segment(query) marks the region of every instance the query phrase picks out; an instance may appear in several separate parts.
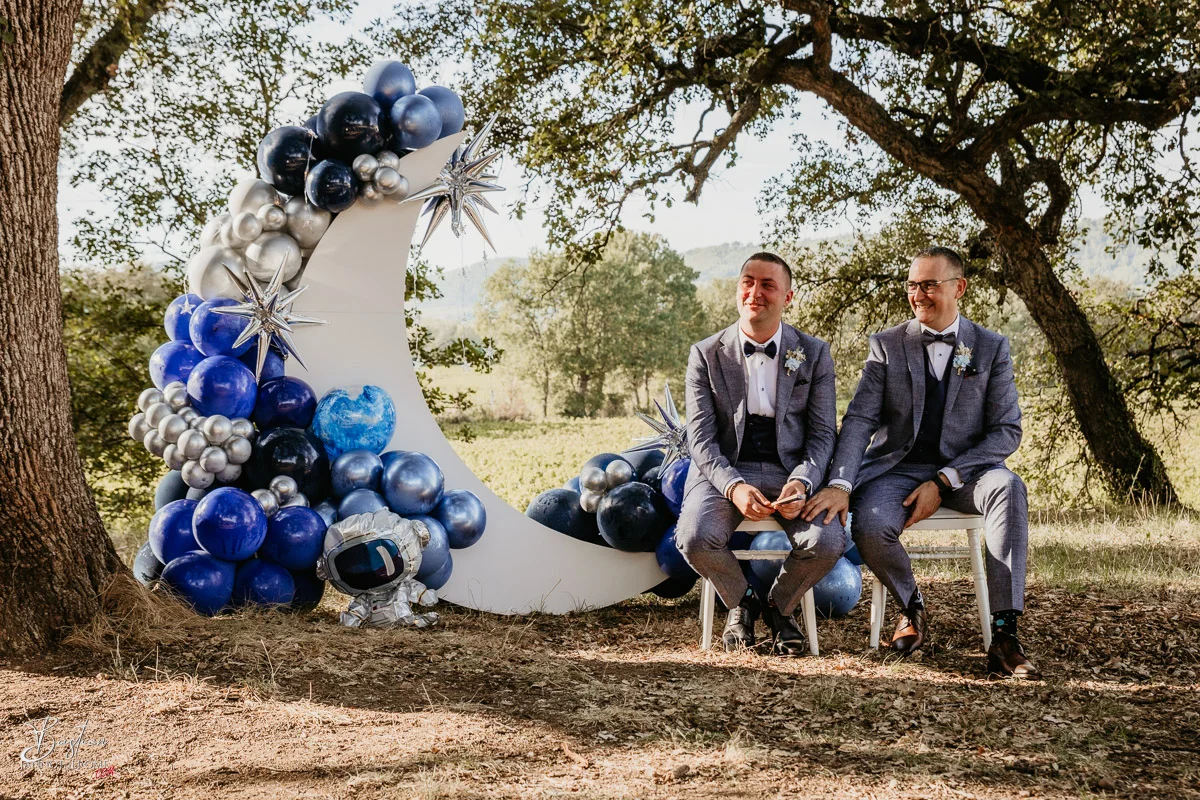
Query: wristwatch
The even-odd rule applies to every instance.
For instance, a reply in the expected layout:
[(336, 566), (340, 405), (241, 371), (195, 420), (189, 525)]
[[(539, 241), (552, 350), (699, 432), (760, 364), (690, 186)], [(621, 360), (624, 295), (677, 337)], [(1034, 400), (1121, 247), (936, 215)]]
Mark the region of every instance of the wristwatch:
[(940, 494), (943, 498), (954, 490), (947, 477), (943, 473), (939, 471), (936, 475), (934, 479)]

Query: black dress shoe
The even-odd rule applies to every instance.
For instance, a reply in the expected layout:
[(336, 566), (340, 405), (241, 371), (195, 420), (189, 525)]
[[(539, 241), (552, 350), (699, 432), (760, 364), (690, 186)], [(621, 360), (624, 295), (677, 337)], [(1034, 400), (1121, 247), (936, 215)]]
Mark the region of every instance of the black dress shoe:
[(729, 610), (725, 627), (722, 634), (722, 641), (727, 652), (753, 647), (755, 643), (754, 624), (760, 613), (760, 605), (757, 599), (751, 594), (747, 594), (738, 605)]
[(927, 611), (921, 607), (910, 611), (903, 612), (899, 619), (891, 640), (890, 646), (893, 651), (902, 655), (910, 655), (923, 645), (927, 636), (928, 626)]
[(764, 612), (764, 618), (773, 632), (772, 649), (773, 654), (792, 657), (805, 655), (807, 651), (806, 638), (792, 615), (784, 615), (773, 605), (768, 605)]
[(992, 642), (987, 655), (987, 668), (989, 674), (1028, 680), (1036, 680), (1041, 678), (1041, 674), (1034, 664), (1028, 660), (1017, 637), (1003, 631), (998, 631), (993, 634)]

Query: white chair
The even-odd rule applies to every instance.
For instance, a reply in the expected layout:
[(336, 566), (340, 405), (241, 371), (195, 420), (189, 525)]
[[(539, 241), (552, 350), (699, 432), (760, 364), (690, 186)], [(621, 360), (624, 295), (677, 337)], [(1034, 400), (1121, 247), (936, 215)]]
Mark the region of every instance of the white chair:
[[(700, 643), (701, 650), (709, 650), (712, 645), (716, 595), (715, 588), (711, 581), (704, 577), (701, 590), (700, 613), (702, 631)], [(816, 612), (813, 592), (811, 588), (803, 596), (801, 603), (805, 631), (810, 653), (814, 656), (819, 655), (816, 624)], [(733, 550), (733, 554), (739, 561), (756, 560), (782, 561), (790, 555), (791, 550)], [(770, 517), (761, 521), (744, 520), (736, 531), (757, 532), (783, 530), (776, 519)]]
[[(967, 546), (915, 546), (907, 548), (911, 560), (923, 560), (970, 559), (978, 612), (983, 638), (984, 651), (990, 648), (991, 640), (990, 609), (980, 536), (984, 523), (983, 516), (956, 512), (943, 507), (928, 518), (907, 529), (909, 531), (962, 530), (967, 533)], [(873, 576), (872, 596), (870, 614), (870, 645), (872, 649), (878, 648), (884, 619), (888, 593), (878, 578)]]

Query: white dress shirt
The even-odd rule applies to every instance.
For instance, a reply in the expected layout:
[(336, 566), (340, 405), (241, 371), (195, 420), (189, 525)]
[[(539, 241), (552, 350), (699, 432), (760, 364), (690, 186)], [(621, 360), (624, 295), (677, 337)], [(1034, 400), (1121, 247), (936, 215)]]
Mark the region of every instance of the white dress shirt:
[(781, 351), (782, 324), (769, 340), (760, 344), (749, 337), (739, 328), (739, 337), (742, 348), (748, 342), (756, 347), (765, 347), (771, 342), (775, 342), (776, 354), (774, 359), (767, 357), (765, 353), (759, 352), (743, 359), (744, 373), (746, 381), (747, 413), (774, 418), (779, 359), (785, 356)]

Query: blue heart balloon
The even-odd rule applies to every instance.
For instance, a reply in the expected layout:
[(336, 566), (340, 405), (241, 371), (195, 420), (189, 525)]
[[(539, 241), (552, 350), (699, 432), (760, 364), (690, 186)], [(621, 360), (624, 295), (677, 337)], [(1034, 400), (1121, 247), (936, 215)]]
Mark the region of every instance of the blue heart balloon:
[(359, 181), (349, 166), (341, 161), (328, 159), (320, 162), (310, 170), (305, 187), (305, 196), (310, 204), (334, 213), (338, 213), (351, 207), (356, 199), (359, 186)]
[(461, 98), (452, 90), (441, 86), (433, 85), (420, 90), (418, 94), (428, 98), (433, 101), (439, 113), (442, 123), (439, 138), (443, 138), (463, 130), (465, 122), (465, 111)]
[(278, 427), (287, 426), (306, 428), (312, 423), (317, 405), (315, 393), (307, 383), (297, 378), (287, 376), (263, 381), (259, 384), (252, 420), (260, 431), (264, 432)]
[(193, 312), (205, 301), (198, 295), (188, 293), (175, 298), (168, 306), (164, 316), (164, 326), (170, 340), (190, 341), (189, 325)]
[(319, 401), (313, 420), (311, 430), (324, 444), (330, 458), (335, 459), (343, 452), (356, 449), (365, 449), (379, 454), (385, 449), (394, 434), (396, 422), (396, 408), (390, 396), (380, 387), (369, 385), (356, 389), (332, 389)]
[(236, 300), (221, 297), (202, 302), (191, 316), (189, 327), (191, 343), (205, 356), (215, 356), (219, 355), (240, 356), (246, 353), (251, 346), (250, 340), (234, 349), (234, 343), (250, 322), (243, 317), (220, 313), (213, 309), (238, 305)]
[(193, 536), (193, 518), (197, 503), (187, 499), (179, 499), (165, 505), (155, 513), (150, 522), (148, 540), (154, 556), (161, 562), (165, 564), (189, 552), (197, 551), (201, 548)]
[(437, 574), (451, 558), (448, 534), (443, 526), (434, 518), (423, 515), (417, 515), (409, 518), (415, 521), (419, 521), (425, 524), (430, 534), (430, 542), (422, 549), (422, 561), (416, 576), (417, 580), (424, 582), (427, 577)]
[(303, 570), (314, 566), (321, 554), (327, 525), (319, 513), (311, 508), (300, 506), (288, 506), (280, 509), (268, 522), (266, 536), (258, 552), (259, 557), (279, 564), (290, 570)]
[(412, 72), (407, 66), (400, 62), (392, 60), (382, 60), (374, 63), (365, 75), (363, 87), (364, 93), (372, 96), (386, 112), (396, 101), (405, 96), (412, 95), (416, 92), (416, 83)]
[(360, 92), (342, 92), (327, 100), (318, 114), (317, 126), (322, 145), (335, 158), (351, 163), (358, 155), (375, 153), (382, 149), (387, 134), (380, 104), (370, 95)]
[(259, 143), (257, 153), (257, 166), (262, 177), (280, 191), (291, 196), (303, 194), (308, 169), (323, 159), (319, 141), (314, 132), (303, 126), (283, 126), (270, 132)]
[(268, 607), (290, 605), (294, 599), (295, 583), (291, 573), (284, 567), (272, 562), (255, 558), (240, 565), (236, 569), (232, 595), (233, 606), (257, 605)]
[(428, 146), (440, 138), (443, 122), (442, 115), (433, 101), (421, 94), (399, 98), (391, 108), (390, 117), (396, 144), (399, 148), (413, 150)]
[(257, 388), (253, 373), (237, 359), (227, 356), (213, 356), (202, 360), (191, 372), (187, 380), (188, 396), (191, 404), (203, 417), (219, 414), (232, 418), (249, 417), (254, 408)]
[(163, 568), (161, 579), (199, 613), (211, 616), (216, 614), (228, 606), (232, 596), (235, 573), (235, 565), (202, 552), (193, 552), (174, 559)]
[(197, 542), (204, 551), (225, 561), (235, 562), (244, 560), (254, 555), (264, 541), (267, 531), (267, 519), (260, 504), (248, 493), (232, 487), (223, 487), (210, 492), (196, 505), (192, 519), (193, 533)]
[(444, 494), (441, 501), (431, 515), (445, 528), (451, 549), (462, 549), (473, 545), (482, 535), (486, 526), (486, 510), (479, 498), (468, 490), (452, 490)]
[(178, 381), (187, 383), (194, 368), (205, 358), (189, 341), (181, 340), (168, 342), (157, 348), (150, 358), (149, 369), (151, 380), (158, 389), (163, 389), (167, 384)]

